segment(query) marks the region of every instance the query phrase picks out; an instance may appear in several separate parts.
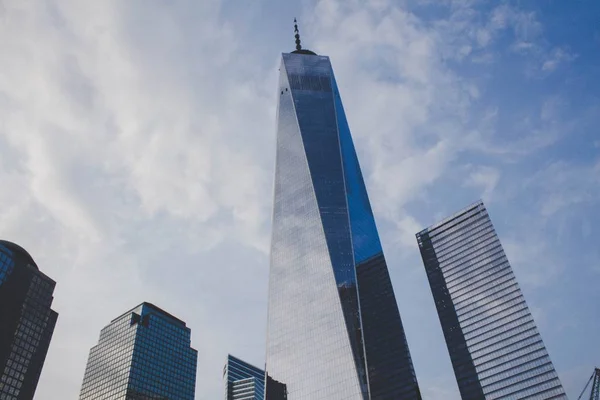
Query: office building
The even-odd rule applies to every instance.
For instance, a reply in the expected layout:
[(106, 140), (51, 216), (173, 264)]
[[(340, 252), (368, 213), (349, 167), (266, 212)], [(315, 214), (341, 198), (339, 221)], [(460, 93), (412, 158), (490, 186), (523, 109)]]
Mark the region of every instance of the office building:
[(500, 399), (566, 399), (563, 389), (496, 233), (484, 204), (480, 201), (420, 232), (416, 235), (461, 395), (463, 400)]
[(34, 395), (56, 323), (58, 314), (51, 309), (55, 282), (40, 271), (30, 254), (21, 247), (11, 242), (0, 240), (0, 400), (31, 400)]
[(399, 400), (421, 398), (389, 274), (336, 81), (329, 58), (301, 48), (297, 35), (297, 50), (282, 55), (278, 93), (276, 165), (269, 290), (266, 371), (272, 380), (286, 387), (287, 397), (292, 400), (346, 399)]
[(265, 400), (265, 375), (264, 371), (231, 355), (228, 355), (227, 363), (224, 368), (223, 375), (226, 388), (225, 389), (226, 393), (225, 400)]
[(145, 302), (111, 321), (101, 332), (98, 344), (91, 348), (80, 394), (79, 400), (194, 400), (197, 358), (197, 351), (191, 347), (190, 330), (183, 321), (152, 304)]

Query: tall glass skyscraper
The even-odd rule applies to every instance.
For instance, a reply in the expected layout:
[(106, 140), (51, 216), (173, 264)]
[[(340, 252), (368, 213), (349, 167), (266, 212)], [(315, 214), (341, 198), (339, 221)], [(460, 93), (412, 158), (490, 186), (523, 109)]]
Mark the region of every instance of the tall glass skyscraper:
[(228, 355), (227, 363), (224, 368), (223, 372), (223, 376), (225, 384), (225, 400), (265, 400), (265, 372), (262, 370), (231, 355)]
[(58, 315), (51, 307), (55, 282), (40, 271), (30, 254), (21, 247), (11, 242), (0, 240), (0, 400), (31, 400), (34, 395), (56, 323)]
[(270, 268), (266, 369), (270, 378), (286, 386), (288, 399), (349, 399), (419, 399), (420, 394), (397, 305), (374, 219), (330, 60), (298, 46), (296, 51), (282, 55), (278, 93), (276, 169)]
[(197, 351), (191, 347), (191, 332), (184, 322), (154, 305), (145, 302), (113, 320), (101, 331), (99, 343), (91, 349), (80, 394), (79, 400), (194, 400), (196, 375)]
[(566, 399), (564, 392), (496, 233), (483, 203), (480, 201), (420, 232), (416, 235), (460, 391), (463, 400), (500, 399)]

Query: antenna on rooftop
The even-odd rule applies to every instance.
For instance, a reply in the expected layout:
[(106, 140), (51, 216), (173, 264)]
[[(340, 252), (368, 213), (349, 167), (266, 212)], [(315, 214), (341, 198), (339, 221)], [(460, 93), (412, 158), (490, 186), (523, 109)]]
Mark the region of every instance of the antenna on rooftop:
[(296, 50), (301, 50), (302, 48), (301, 43), (298, 26), (297, 24), (297, 20), (298, 19), (294, 18), (294, 28), (295, 36)]

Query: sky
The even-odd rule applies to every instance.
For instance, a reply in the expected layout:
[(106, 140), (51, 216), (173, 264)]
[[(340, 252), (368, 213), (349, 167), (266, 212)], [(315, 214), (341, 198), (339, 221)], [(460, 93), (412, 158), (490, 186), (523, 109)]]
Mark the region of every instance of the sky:
[(597, 337), (600, 330), (600, 78), (600, 3), (595, 0), (494, 1), (462, 0), (302, 0), (287, 2), (273, 0), (125, 1), (36, 0), (31, 2), (0, 1), (0, 238), (20, 244), (31, 253), (42, 271), (57, 281), (53, 308), (60, 313), (35, 400), (60, 400), (78, 397), (89, 349), (97, 343), (99, 332), (110, 320), (143, 301), (150, 301), (187, 322), (192, 331), (192, 346), (198, 350), (197, 400), (222, 398), (222, 369), (228, 352), (258, 366), (264, 365), (269, 239), (273, 188), (278, 65), (282, 52), (293, 51), (293, 17), (299, 18), (303, 46), (331, 58), (376, 218), (420, 387), (426, 399), (459, 399), (458, 390), (414, 234), (480, 198), (484, 200), (567, 394), (577, 397), (600, 359)]

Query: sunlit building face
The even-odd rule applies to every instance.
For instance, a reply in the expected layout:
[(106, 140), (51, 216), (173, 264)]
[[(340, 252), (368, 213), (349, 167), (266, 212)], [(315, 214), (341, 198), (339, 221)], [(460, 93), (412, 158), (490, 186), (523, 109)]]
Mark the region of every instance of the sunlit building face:
[(416, 234), (418, 242), (460, 391), (463, 400), (499, 399), (529, 399), (533, 400), (566, 399), (563, 388), (551, 361), (484, 205), (481, 201)]
[(383, 252), (337, 85), (329, 59), (306, 50), (300, 50), (282, 56), (278, 94), (276, 168), (270, 270), (266, 372), (273, 379), (285, 385), (289, 399), (419, 399), (420, 394)]

